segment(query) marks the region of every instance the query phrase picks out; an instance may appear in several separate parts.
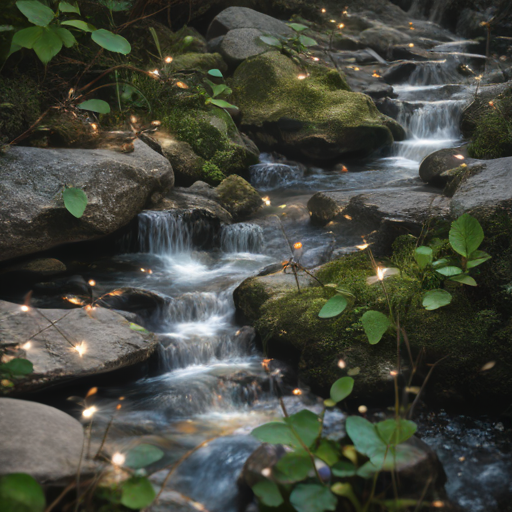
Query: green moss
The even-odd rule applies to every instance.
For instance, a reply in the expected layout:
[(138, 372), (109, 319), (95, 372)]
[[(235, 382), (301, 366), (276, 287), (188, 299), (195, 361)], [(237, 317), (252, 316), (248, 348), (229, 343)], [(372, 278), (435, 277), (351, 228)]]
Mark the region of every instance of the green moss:
[(225, 175), (221, 171), (218, 166), (210, 162), (205, 162), (202, 168), (203, 175), (202, 180), (212, 185), (217, 185), (225, 179)]
[(263, 203), (259, 194), (246, 180), (239, 176), (233, 175), (229, 175), (217, 188), (217, 193), (219, 198), (228, 211), (232, 214), (235, 219), (238, 219), (249, 216), (261, 207)]
[(9, 78), (4, 78), (0, 77), (0, 142), (3, 137), (9, 142), (25, 131), (39, 118), (42, 112), (40, 102), (41, 96), (41, 92), (36, 83), (30, 78), (25, 76), (21, 77), (16, 76)]
[(223, 73), (227, 71), (227, 66), (220, 54), (216, 53), (212, 54), (196, 53), (187, 53), (175, 57), (172, 63), (172, 70), (176, 71), (193, 70), (206, 72), (211, 69), (220, 69)]
[[(186, 53), (193, 52), (206, 53), (206, 40), (193, 28), (185, 25), (171, 36), (171, 51), (174, 56)], [(187, 45), (184, 40), (188, 36), (192, 37), (192, 42)]]

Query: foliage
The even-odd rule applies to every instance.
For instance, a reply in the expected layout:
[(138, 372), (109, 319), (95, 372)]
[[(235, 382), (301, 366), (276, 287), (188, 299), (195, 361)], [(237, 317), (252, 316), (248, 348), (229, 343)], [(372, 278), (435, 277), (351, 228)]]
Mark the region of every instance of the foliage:
[[(236, 106), (231, 104), (221, 97), (226, 97), (232, 94), (232, 90), (224, 83), (218, 84), (213, 83), (212, 81), (207, 78), (204, 80), (211, 90), (211, 95), (206, 92), (207, 97), (206, 101), (206, 105), (211, 104), (221, 108), (237, 109)], [(208, 75), (213, 78), (222, 79), (224, 78), (221, 71), (218, 69), (211, 69), (208, 71)]]
[(219, 168), (218, 166), (211, 162), (205, 162), (202, 169), (204, 181), (212, 185), (217, 185), (225, 179), (226, 177)]
[(283, 36), (263, 35), (259, 37), (265, 44), (279, 49), (282, 53), (291, 57), (296, 57), (307, 52), (308, 48), (317, 45), (317, 41), (301, 33), (309, 28), (303, 24), (295, 23), (289, 23), (288, 25), (295, 31), (295, 36), (287, 38)]
[(70, 48), (77, 43), (72, 30), (82, 33), (91, 33), (91, 39), (101, 47), (109, 51), (126, 55), (132, 50), (128, 41), (123, 37), (104, 29), (98, 29), (89, 23), (77, 18), (81, 14), (78, 5), (62, 1), (58, 5), (57, 10), (53, 11), (50, 7), (44, 5), (36, 0), (20, 0), (16, 2), (18, 8), (33, 26), (19, 30), (14, 34), (11, 45), (10, 54), (14, 53), (22, 48), (33, 49), (42, 63), (46, 65), (60, 52), (63, 46)]
[(0, 477), (0, 501), (2, 512), (42, 512), (45, 508), (45, 497), (41, 487), (34, 478), (27, 474), (21, 473), (12, 473)]
[(82, 189), (75, 188), (71, 187), (72, 188), (65, 188), (63, 191), (63, 199), (65, 208), (76, 218), (81, 218), (86, 208), (88, 201), (87, 195), (85, 193)]

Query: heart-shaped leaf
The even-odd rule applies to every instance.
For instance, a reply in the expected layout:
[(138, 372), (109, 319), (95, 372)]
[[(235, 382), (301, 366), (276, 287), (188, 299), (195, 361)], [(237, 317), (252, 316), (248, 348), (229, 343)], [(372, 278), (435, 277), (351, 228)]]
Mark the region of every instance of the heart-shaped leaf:
[(452, 297), (450, 293), (445, 290), (438, 289), (427, 291), (423, 298), (422, 305), (428, 310), (435, 310), (451, 303)]
[(431, 248), (426, 246), (421, 246), (416, 248), (414, 256), (417, 263), (421, 270), (425, 269), (428, 265), (432, 264), (433, 256), (433, 252)]
[(120, 484), (121, 490), (121, 504), (133, 510), (143, 509), (149, 506), (155, 498), (156, 494), (151, 482), (145, 477), (134, 476), (124, 481)]
[(214, 77), (219, 78), (223, 78), (223, 76), (222, 72), (218, 69), (210, 69), (208, 72), (208, 74)]
[(110, 105), (105, 101), (97, 99), (93, 99), (80, 103), (78, 106), (78, 108), (95, 112), (103, 114), (106, 114), (110, 112)]
[(63, 43), (60, 37), (54, 33), (50, 28), (43, 27), (43, 32), (40, 38), (35, 41), (33, 48), (39, 58), (44, 65), (48, 64), (51, 59), (56, 55), (57, 55), (62, 48)]
[(361, 318), (362, 324), (370, 344), (377, 344), (382, 338), (382, 337), (391, 325), (389, 318), (381, 312), (373, 311), (367, 311)]
[(23, 29), (15, 33), (13, 37), (13, 43), (21, 47), (32, 49), (34, 45), (37, 41), (43, 34), (43, 28), (39, 27), (28, 27), (30, 28)]
[(294, 432), (299, 436), (306, 446), (310, 447), (316, 440), (320, 434), (321, 426), (318, 416), (309, 410), (305, 409), (284, 419), (285, 422), (292, 427)]
[(348, 304), (347, 298), (340, 294), (336, 294), (327, 301), (320, 311), (318, 315), (321, 318), (331, 318), (337, 316), (343, 312), (346, 308)]

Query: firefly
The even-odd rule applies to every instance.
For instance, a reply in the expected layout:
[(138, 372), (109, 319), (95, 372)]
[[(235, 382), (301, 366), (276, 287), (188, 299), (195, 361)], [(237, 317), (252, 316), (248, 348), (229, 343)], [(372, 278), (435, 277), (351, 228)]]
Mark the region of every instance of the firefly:
[(312, 60), (316, 62), (320, 61), (319, 60), (319, 58), (317, 57), (313, 57)]
[(454, 158), (461, 160), (463, 160), (466, 158), (463, 155), (459, 154), (455, 155), (454, 154)]
[(91, 125), (90, 125), (93, 130), (93, 131), (97, 131), (98, 129), (98, 125), (95, 123), (91, 123)]
[(340, 359), (337, 364), (340, 369), (344, 369), (346, 366), (346, 364), (344, 360), (342, 359)]
[(267, 196), (265, 197), (263, 197), (262, 200), (265, 204), (266, 206), (270, 206), (271, 202), (269, 197)]
[(97, 413), (97, 409), (95, 406), (91, 406), (91, 407), (85, 409), (82, 413), (83, 417), (88, 418), (92, 418), (95, 413), (96, 411)]
[(76, 345), (74, 346), (74, 350), (78, 352), (78, 353), (81, 358), (86, 351), (86, 348), (84, 342), (80, 343), (82, 344)]
[(296, 77), (300, 80), (305, 80), (303, 79), (307, 78), (307, 75), (302, 73), (300, 74)]
[(157, 69), (150, 71), (150, 73), (156, 76), (159, 76), (159, 70)]
[(22, 347), (25, 351), (26, 350), (30, 349), (32, 345), (30, 341), (29, 341), (22, 345)]
[(20, 307), (21, 311), (26, 312), (30, 311), (29, 310), (29, 307), (25, 305), (23, 305)]
[(362, 405), (358, 407), (358, 411), (360, 414), (364, 414), (368, 412), (367, 406), (363, 405)]
[(165, 58), (165, 62), (169, 64), (170, 63), (174, 60), (173, 59), (171, 56), (169, 56)]
[(412, 44), (411, 42), (408, 46), (411, 48), (415, 47), (414, 46), (413, 42)]
[(96, 281), (92, 279), (88, 281), (88, 284), (93, 287), (94, 286), (96, 285)]
[(356, 245), (356, 248), (360, 250), (365, 250), (368, 246), (369, 248), (369, 244), (366, 243), (361, 245)]
[(297, 250), (302, 248), (302, 243), (300, 242), (298, 242), (293, 245), (294, 249), (296, 249)]
[(491, 369), (495, 366), (496, 362), (497, 361), (491, 361), (482, 366), (483, 367), (479, 370), (482, 371), (487, 371)]
[(440, 508), (444, 507), (444, 502), (439, 500), (432, 502), (432, 506), (436, 508)]
[(332, 19), (329, 21), (332, 23), (336, 23), (336, 20)]
[(302, 395), (302, 391), (298, 388), (294, 389), (292, 393), (297, 396), (298, 396)]
[(126, 459), (125, 455), (121, 453), (117, 452), (115, 453), (114, 453), (111, 460), (114, 465), (119, 466), (123, 465)]
[(151, 122), (151, 125), (154, 126), (159, 126), (161, 125), (161, 121), (157, 120), (155, 120)]
[(491, 101), (489, 102), (489, 106), (494, 107), (494, 103), (495, 102)]
[(322, 11), (320, 12), (325, 13), (326, 11), (326, 9), (324, 8), (320, 10)]
[(131, 117), (130, 115), (130, 122), (133, 124), (137, 123), (138, 120), (137, 117), (132, 115)]
[(182, 89), (188, 89), (188, 85), (183, 82), (179, 81), (180, 82), (176, 82), (176, 86)]
[(382, 281), (384, 278), (385, 273), (383, 268), (379, 267), (377, 267), (377, 274), (378, 280)]
[(377, 78), (382, 76), (376, 72), (375, 71), (372, 75), (372, 77), (376, 77)]
[(393, 370), (391, 372), (390, 370), (390, 374), (392, 377), (396, 377), (398, 374), (398, 372)]
[(348, 215), (344, 215), (344, 218), (348, 220), (352, 220), (352, 217)]
[(341, 22), (338, 26), (339, 29), (343, 29), (345, 25), (342, 23)]
[(263, 476), (268, 477), (269, 477), (271, 473), (271, 469), (269, 468), (264, 468), (261, 472)]

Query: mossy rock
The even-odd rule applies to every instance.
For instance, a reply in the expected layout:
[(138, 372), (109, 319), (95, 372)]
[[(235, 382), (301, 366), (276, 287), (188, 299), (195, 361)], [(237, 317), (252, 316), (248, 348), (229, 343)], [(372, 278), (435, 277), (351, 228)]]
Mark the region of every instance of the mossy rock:
[[(360, 320), (364, 312), (371, 309), (386, 313), (388, 309), (385, 295), (379, 284), (368, 285), (365, 279), (374, 274), (366, 254), (352, 254), (325, 265), (315, 274), (323, 283), (334, 283), (355, 295), (356, 302), (341, 315), (332, 319), (319, 319), (318, 312), (336, 291), (329, 287), (314, 287), (303, 290), (301, 294), (294, 290), (275, 292), (261, 281), (275, 277), (253, 278), (243, 283), (235, 293), (235, 302), (240, 311), (253, 321), (268, 356), (284, 359), (297, 364), (300, 378), (317, 392), (326, 395), (334, 381), (348, 372), (354, 374), (355, 384), (353, 398), (369, 403), (392, 395), (393, 382), (389, 372), (396, 368), (396, 336), (391, 329), (377, 345), (369, 345)], [(427, 396), (446, 399), (458, 396), (484, 403), (492, 398), (509, 399), (512, 395), (512, 351), (510, 314), (479, 298), (476, 291), (455, 284), (450, 290), (453, 296), (452, 304), (434, 311), (427, 311), (420, 305), (425, 291), (414, 275), (405, 273), (385, 280), (385, 285), (395, 313), (399, 313), (401, 325), (406, 329), (414, 358), (424, 349), (425, 356), (417, 374), (417, 385), (430, 369), (424, 363), (431, 364), (446, 356), (450, 356), (436, 367), (427, 387)], [(479, 370), (487, 361), (496, 360), (496, 370), (482, 374)], [(405, 366), (410, 366), (404, 346), (402, 355)], [(342, 358), (346, 365), (344, 369), (339, 369), (338, 362)]]
[[(185, 25), (171, 36), (171, 51), (173, 56), (191, 52), (198, 53), (207, 53), (207, 46), (206, 39), (195, 29)], [(188, 44), (189, 39), (185, 38), (192, 38), (192, 42)]]
[(263, 204), (261, 197), (255, 189), (246, 180), (239, 176), (231, 175), (224, 180), (216, 189), (219, 198), (224, 206), (231, 214), (235, 220), (240, 220), (254, 214)]
[(227, 72), (227, 65), (220, 54), (216, 53), (211, 54), (209, 53), (185, 53), (174, 58), (172, 65), (172, 69), (175, 71), (189, 71), (191, 70), (207, 72), (211, 69), (218, 69), (223, 73)]
[(269, 52), (244, 61), (237, 69), (232, 80), (233, 101), (240, 109), (242, 116), (242, 129), (251, 135), (262, 149), (277, 150), (295, 157), (304, 157), (317, 161), (331, 160), (348, 153), (366, 155), (393, 142), (393, 136), (389, 126), (397, 122), (381, 116), (370, 97), (363, 94), (350, 92), (345, 78), (336, 71), (317, 64), (306, 64), (308, 76), (304, 79), (297, 78), (306, 71), (287, 57), (277, 52)]
[(0, 142), (4, 139), (11, 141), (28, 129), (41, 115), (41, 92), (36, 83), (30, 78), (25, 76), (21, 77), (15, 76), (16, 77), (6, 78), (0, 77)]

